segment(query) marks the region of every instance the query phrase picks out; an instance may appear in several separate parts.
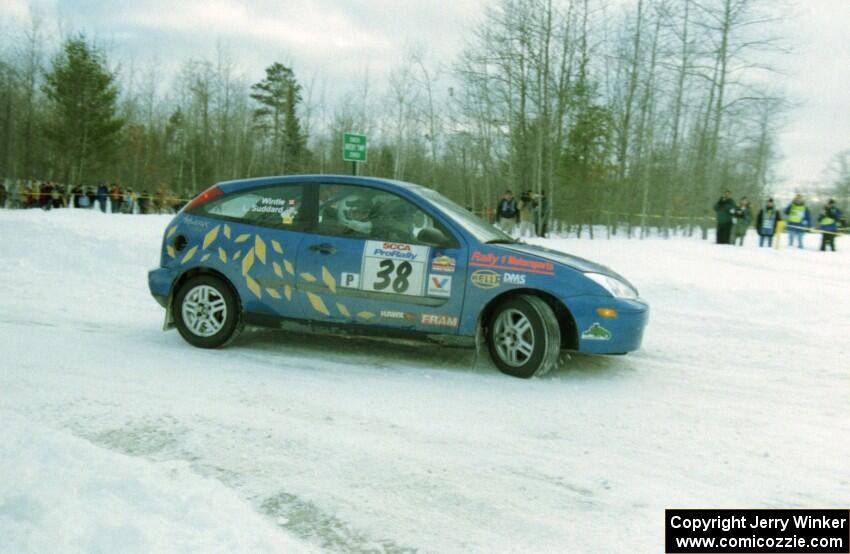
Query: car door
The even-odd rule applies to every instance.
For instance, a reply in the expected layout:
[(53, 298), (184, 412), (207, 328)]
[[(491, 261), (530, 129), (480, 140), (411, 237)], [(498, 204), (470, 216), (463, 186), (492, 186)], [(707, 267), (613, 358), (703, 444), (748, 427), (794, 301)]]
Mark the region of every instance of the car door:
[(318, 190), (318, 211), (315, 232), (302, 241), (298, 254), (298, 289), (304, 293), (301, 298), (303, 312), (318, 320), (381, 328), (389, 328), (432, 333), (456, 333), (462, 308), (467, 255), (465, 245), (438, 219), (406, 198), (384, 189), (348, 184), (320, 184)]
[[(309, 204), (305, 198), (305, 186), (300, 184), (280, 184), (234, 192), (202, 206), (200, 215), (205, 215), (219, 222), (205, 238), (205, 247), (208, 251), (207, 264), (223, 273), (237, 288), (244, 308), (254, 323), (270, 323), (278, 317), (299, 318), (303, 316), (296, 294), (296, 256), (311, 220)], [(265, 315), (268, 321), (261, 321)]]

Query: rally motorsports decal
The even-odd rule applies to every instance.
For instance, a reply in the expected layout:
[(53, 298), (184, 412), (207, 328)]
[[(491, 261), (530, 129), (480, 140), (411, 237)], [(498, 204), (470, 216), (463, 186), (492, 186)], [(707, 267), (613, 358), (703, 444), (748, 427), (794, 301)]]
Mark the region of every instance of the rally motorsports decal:
[(411, 322), (415, 322), (417, 319), (417, 314), (412, 312), (397, 311), (391, 310), (381, 310), (379, 313), (380, 317), (384, 319), (401, 320)]
[(384, 292), (414, 296), (425, 296), (425, 278), (430, 251), (430, 247), (400, 243), (377, 241), (366, 241), (364, 248), (361, 275), (361, 289), (367, 291)]
[(345, 272), (341, 273), (340, 286), (347, 288), (359, 288), (360, 284), (360, 275), (357, 273), (352, 273)]
[(453, 258), (443, 254), (439, 254), (432, 260), (431, 269), (432, 272), (454, 273), (456, 266), (456, 260)]
[(610, 340), (612, 336), (612, 333), (603, 327), (597, 322), (590, 327), (586, 330), (582, 332), (581, 338), (587, 340)]
[(520, 271), (552, 276), (554, 273), (554, 263), (550, 261), (530, 259), (511, 254), (499, 255), (491, 252), (485, 253), (478, 251), (474, 251), (470, 259), (470, 266), (513, 271)]
[(451, 293), (452, 276), (436, 275), (431, 275), (428, 282), (428, 288), (427, 292), (428, 296), (439, 297), (450, 297)]
[(458, 325), (458, 318), (453, 316), (430, 314), (421, 314), (421, 323), (424, 325), (438, 326), (443, 327), (456, 328)]
[(488, 289), (497, 288), (500, 284), (501, 275), (491, 270), (476, 270), (471, 274), (470, 279), (473, 285), (479, 288)]
[(507, 284), (526, 285), (526, 275), (521, 273), (504, 273), (502, 279), (503, 283)]

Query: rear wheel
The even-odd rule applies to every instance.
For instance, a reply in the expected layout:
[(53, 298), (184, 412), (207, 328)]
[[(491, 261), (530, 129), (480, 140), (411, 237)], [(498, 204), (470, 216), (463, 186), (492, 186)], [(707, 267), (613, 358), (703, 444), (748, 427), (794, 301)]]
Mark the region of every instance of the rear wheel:
[(560, 332), (556, 316), (550, 306), (538, 297), (527, 295), (519, 295), (507, 299), (498, 306), (491, 317), (487, 332), (487, 343), (493, 361), (502, 372), (515, 377), (526, 378), (543, 374), (556, 366), (560, 348)]
[(200, 275), (190, 279), (180, 287), (175, 298), (173, 308), (175, 325), (183, 338), (192, 345), (203, 348), (216, 348), (224, 346), (236, 338), (241, 330), (241, 317), (237, 300), (230, 287), (220, 278), (209, 275)]

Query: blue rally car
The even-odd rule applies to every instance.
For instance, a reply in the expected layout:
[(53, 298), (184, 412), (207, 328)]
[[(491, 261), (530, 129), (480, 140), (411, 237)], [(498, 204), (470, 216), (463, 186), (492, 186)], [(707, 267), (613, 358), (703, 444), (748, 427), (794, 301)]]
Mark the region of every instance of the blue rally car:
[(375, 178), (320, 175), (263, 178), (224, 182), (207, 189), (185, 206), (165, 230), (160, 267), (149, 272), (149, 287), (154, 297), (166, 310), (165, 329), (175, 326), (186, 341), (202, 348), (220, 348), (235, 339), (245, 325), (297, 328), (322, 326), (360, 334), (474, 345), (483, 337), (495, 364), (506, 374), (528, 378), (555, 367), (561, 348), (600, 354), (620, 354), (639, 349), (649, 309), (630, 282), (604, 266), (557, 251), (518, 242), (435, 191), (412, 184)]

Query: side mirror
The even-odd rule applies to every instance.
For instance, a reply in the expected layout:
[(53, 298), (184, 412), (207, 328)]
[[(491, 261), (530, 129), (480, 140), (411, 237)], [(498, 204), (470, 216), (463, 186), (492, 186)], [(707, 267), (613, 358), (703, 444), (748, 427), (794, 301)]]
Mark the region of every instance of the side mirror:
[(436, 228), (432, 227), (428, 227), (419, 231), (417, 235), (417, 241), (436, 247), (446, 247), (450, 245), (450, 241), (443, 232)]

